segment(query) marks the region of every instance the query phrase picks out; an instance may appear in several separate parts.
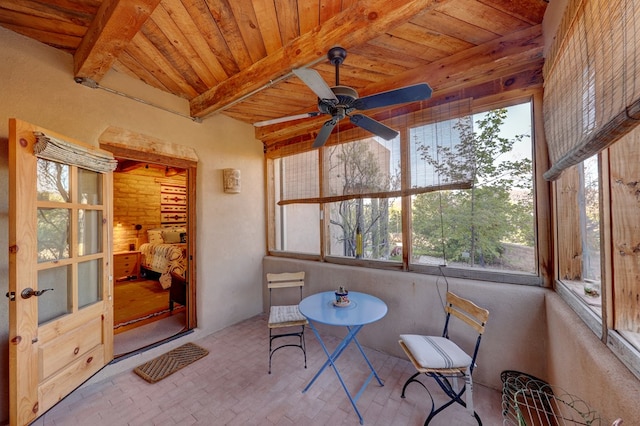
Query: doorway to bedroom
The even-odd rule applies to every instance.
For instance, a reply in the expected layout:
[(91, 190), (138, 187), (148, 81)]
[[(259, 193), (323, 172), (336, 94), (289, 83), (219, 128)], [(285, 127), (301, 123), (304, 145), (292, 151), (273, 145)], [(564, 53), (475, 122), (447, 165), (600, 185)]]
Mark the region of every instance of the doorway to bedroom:
[(187, 219), (186, 170), (159, 164), (120, 159), (113, 175), (114, 199), (113, 217), (114, 323), (114, 348), (116, 356), (138, 349), (140, 339), (147, 339), (154, 343), (158, 339), (182, 331), (186, 323)]
[[(185, 159), (169, 151), (166, 156), (158, 153), (158, 141), (154, 145), (154, 152), (150, 153), (145, 150), (149, 143), (142, 143), (142, 149), (137, 150), (114, 143), (112, 134), (108, 141), (101, 140), (101, 147), (113, 152), (118, 161), (118, 167), (113, 173), (113, 231), (112, 235), (114, 346), (114, 358), (118, 359), (165, 342), (195, 328), (195, 268), (193, 251), (195, 246), (195, 217), (194, 213), (196, 161)], [(146, 140), (144, 135), (134, 135), (135, 138)], [(168, 150), (176, 149), (174, 145), (167, 145)]]

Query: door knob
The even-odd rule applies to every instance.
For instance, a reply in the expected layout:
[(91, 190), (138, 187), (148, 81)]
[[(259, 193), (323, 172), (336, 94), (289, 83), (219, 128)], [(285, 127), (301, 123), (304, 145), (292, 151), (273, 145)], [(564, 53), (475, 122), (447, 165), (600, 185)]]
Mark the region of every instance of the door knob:
[(33, 296), (37, 297), (41, 295), (45, 292), (50, 290), (52, 291), (55, 289), (51, 288), (36, 291), (31, 288), (26, 288), (21, 292), (21, 296), (23, 299), (27, 299)]

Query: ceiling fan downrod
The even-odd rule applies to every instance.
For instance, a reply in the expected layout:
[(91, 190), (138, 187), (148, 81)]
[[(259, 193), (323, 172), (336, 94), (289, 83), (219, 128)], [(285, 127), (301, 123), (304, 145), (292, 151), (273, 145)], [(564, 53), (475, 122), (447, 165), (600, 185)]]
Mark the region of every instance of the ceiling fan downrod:
[(335, 66), (335, 85), (339, 87), (339, 67), (343, 62), (346, 57), (347, 53), (345, 49), (339, 46), (331, 48), (328, 52), (327, 57), (328, 55), (329, 62)]

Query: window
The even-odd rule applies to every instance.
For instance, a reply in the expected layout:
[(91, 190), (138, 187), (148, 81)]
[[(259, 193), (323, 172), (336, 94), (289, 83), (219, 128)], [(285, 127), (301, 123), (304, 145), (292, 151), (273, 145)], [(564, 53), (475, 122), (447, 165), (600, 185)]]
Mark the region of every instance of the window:
[[(392, 235), (402, 224), (396, 223), (394, 229), (390, 229), (391, 212), (400, 210), (399, 198), (383, 196), (379, 198), (368, 197), (364, 195), (391, 194), (400, 190), (400, 138), (395, 138), (389, 142), (377, 137), (367, 137), (325, 148), (325, 163), (327, 171), (324, 179), (327, 197), (347, 198), (326, 204), (329, 220), (329, 238), (326, 255), (362, 259), (389, 260), (393, 250), (397, 261), (397, 242)], [(358, 198), (349, 198), (356, 194)], [(399, 219), (397, 214), (395, 218), (397, 223)]]
[(433, 114), (416, 113), (387, 123), (401, 133), (394, 140), (386, 141), (363, 131), (340, 130), (322, 149), (289, 145), (267, 151), (267, 165), (273, 186), (269, 200), (272, 229), (269, 238), (270, 253), (295, 256), (305, 254), (317, 256), (326, 261), (355, 262), (360, 265), (411, 270), (426, 272), (422, 267), (445, 264), (451, 267), (537, 277), (532, 176), (531, 102), (474, 115), (469, 113), (471, 104), (461, 102), (454, 107), (440, 108)]
[(558, 217), (562, 219), (562, 224), (558, 230), (558, 248), (566, 253), (573, 252), (579, 254), (571, 256), (564, 255), (559, 257), (560, 277), (563, 282), (582, 302), (601, 317), (601, 290), (600, 209), (599, 200), (600, 194), (598, 170), (598, 156), (593, 156), (565, 172), (559, 185), (562, 190), (559, 194)]
[(401, 207), (399, 198), (366, 198), (362, 199), (348, 200), (329, 204), (330, 220), (330, 242), (327, 255), (378, 260), (402, 261), (401, 218)]
[(640, 322), (637, 315), (640, 308), (637, 301), (640, 294), (640, 286), (638, 282), (637, 242), (640, 238), (637, 213), (637, 178), (639, 171), (636, 159), (640, 152), (637, 141), (640, 134), (640, 130), (636, 129), (600, 154), (566, 170), (554, 184), (556, 228), (555, 249), (558, 259), (558, 291), (574, 308), (591, 329), (606, 342), (619, 341), (611, 347), (640, 378)]
[(308, 226), (312, 224), (316, 225), (320, 223), (320, 211), (317, 204), (299, 203), (280, 205), (278, 202), (289, 199), (300, 199), (318, 197), (319, 193), (319, 180), (317, 154), (314, 150), (275, 159), (273, 167), (273, 173), (275, 185), (273, 189), (275, 200), (274, 208), (275, 228), (277, 232), (275, 236), (275, 250), (319, 255), (320, 245), (319, 226)]
[(568, 3), (546, 55), (543, 70), (545, 82), (543, 116), (551, 168), (542, 175), (553, 183), (554, 253), (558, 267), (556, 289), (587, 325), (640, 378), (640, 283), (640, 265), (638, 261), (640, 234), (638, 214), (638, 164), (640, 132), (634, 112), (640, 104), (640, 91), (637, 54), (640, 40), (636, 25), (640, 2), (589, 0)]
[(320, 221), (320, 211), (317, 204), (288, 204), (290, 205), (276, 206), (276, 226), (279, 231), (276, 236), (276, 249), (282, 251), (294, 252), (312, 254), (319, 254), (320, 244), (319, 228), (317, 225)]
[[(571, 189), (563, 191), (566, 204), (562, 207), (567, 209), (566, 213), (576, 217), (571, 222), (566, 220), (563, 225), (562, 238), (567, 245), (581, 255), (572, 257), (561, 256), (559, 260), (561, 271), (565, 271), (560, 275), (567, 287), (588, 307), (601, 317), (602, 313), (601, 309), (600, 232), (598, 157), (594, 155), (567, 171), (564, 178), (564, 186), (571, 182), (572, 187), (576, 189), (575, 195)], [(583, 71), (582, 114), (582, 134), (591, 134), (596, 127), (595, 74), (593, 67), (587, 65)], [(562, 246), (563, 242), (559, 240), (558, 244)], [(566, 234), (570, 228), (571, 235)]]
[[(535, 252), (530, 131), (530, 106), (525, 104), (514, 108), (497, 110), (445, 122), (425, 125), (411, 130), (412, 155), (419, 158), (411, 164), (424, 164), (436, 170), (440, 179), (457, 180), (464, 175), (472, 181), (472, 188), (418, 194), (412, 198), (412, 262), (419, 264), (442, 265), (532, 273), (537, 272)], [(454, 145), (449, 142), (453, 139), (457, 140)]]

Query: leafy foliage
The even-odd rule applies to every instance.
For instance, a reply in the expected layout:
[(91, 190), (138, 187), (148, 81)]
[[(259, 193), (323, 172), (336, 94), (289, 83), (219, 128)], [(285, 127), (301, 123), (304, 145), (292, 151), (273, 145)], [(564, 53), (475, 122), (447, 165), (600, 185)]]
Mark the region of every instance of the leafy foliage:
[(530, 158), (516, 159), (511, 155), (514, 145), (529, 135), (517, 135), (511, 139), (501, 136), (500, 131), (507, 117), (506, 108), (488, 112), (485, 116), (476, 122), (478, 131), (474, 130), (473, 123), (467, 119), (461, 119), (453, 126), (460, 136), (460, 143), (453, 147), (436, 146), (434, 150), (425, 140), (417, 145), (421, 158), (433, 167), (443, 178), (452, 180), (467, 176), (472, 180), (472, 188), (468, 190), (457, 190), (417, 195), (413, 205), (413, 243), (415, 251), (451, 260), (483, 265), (496, 262), (504, 251), (503, 242), (511, 242), (533, 246), (532, 167)]

